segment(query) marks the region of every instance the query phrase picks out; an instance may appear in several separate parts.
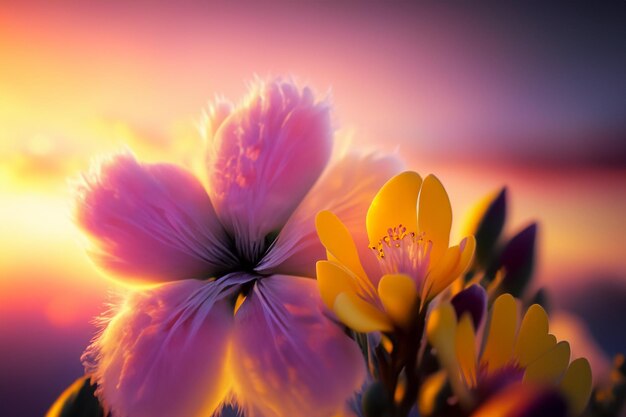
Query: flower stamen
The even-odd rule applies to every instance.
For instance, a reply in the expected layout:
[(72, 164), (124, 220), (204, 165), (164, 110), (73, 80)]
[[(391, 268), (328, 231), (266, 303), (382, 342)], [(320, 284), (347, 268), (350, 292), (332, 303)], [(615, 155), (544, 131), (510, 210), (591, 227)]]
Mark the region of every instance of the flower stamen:
[(397, 227), (389, 228), (386, 235), (381, 238), (376, 246), (370, 248), (375, 251), (377, 257), (383, 274), (395, 274), (399, 273), (406, 274), (414, 278), (418, 284), (422, 282), (426, 274), (430, 260), (430, 255), (432, 247), (432, 241), (425, 239), (425, 234), (408, 231), (401, 223)]

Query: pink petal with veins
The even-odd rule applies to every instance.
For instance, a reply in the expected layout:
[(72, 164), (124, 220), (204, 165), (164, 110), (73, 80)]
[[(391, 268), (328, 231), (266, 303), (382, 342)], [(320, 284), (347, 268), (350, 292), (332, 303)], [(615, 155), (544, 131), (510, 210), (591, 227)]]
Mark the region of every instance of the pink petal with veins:
[(315, 281), (310, 279), (278, 275), (258, 280), (236, 315), (233, 341), (232, 364), (235, 396), (247, 417), (287, 417), (303, 415), (310, 417), (330, 417), (337, 412), (344, 409), (346, 402), (363, 383), (365, 376), (365, 363), (357, 344), (344, 334), (343, 330), (323, 315), (320, 309), (321, 303)]
[(231, 380), (226, 370), (228, 346), (233, 325), (233, 311), (222, 281), (183, 280), (161, 285), (152, 289), (135, 292), (126, 297), (104, 329), (83, 357), (87, 371), (99, 385), (97, 393), (106, 407), (110, 409), (115, 417), (170, 417), (174, 416), (203, 417), (210, 415), (224, 399), (231, 387)]
[(381, 276), (377, 259), (369, 248), (369, 243), (365, 227), (365, 217), (372, 200), (382, 185), (390, 178), (402, 169), (402, 163), (393, 156), (379, 157), (372, 155), (356, 155), (352, 154), (345, 157), (329, 167), (320, 180), (306, 197), (280, 233), (274, 245), (257, 268), (262, 273), (280, 273), (315, 277), (315, 262), (326, 257), (325, 250), (319, 241), (315, 227), (314, 220), (317, 213), (322, 210), (330, 210), (340, 218), (351, 232), (359, 250), (362, 264), (373, 280)]
[(279, 231), (322, 172), (327, 163), (331, 149), (332, 135), (329, 106), (325, 103), (316, 101), (310, 88), (299, 89), (292, 83), (280, 80), (265, 83), (260, 83), (254, 88), (244, 104), (234, 109), (217, 129), (210, 119), (211, 130), (215, 132), (208, 144), (207, 161), (210, 193), (220, 219), (235, 238), (240, 253), (251, 262), (257, 261), (265, 248), (267, 236)]
[(208, 195), (199, 181), (189, 173), (177, 166), (166, 164), (139, 164), (130, 153), (121, 153), (114, 156), (95, 167), (76, 188), (75, 218), (77, 223), (92, 239), (91, 255), (97, 264), (115, 275), (128, 280), (158, 282), (192, 278), (206, 279), (234, 264), (235, 260), (225, 245), (227, 241), (226, 233), (217, 219)]

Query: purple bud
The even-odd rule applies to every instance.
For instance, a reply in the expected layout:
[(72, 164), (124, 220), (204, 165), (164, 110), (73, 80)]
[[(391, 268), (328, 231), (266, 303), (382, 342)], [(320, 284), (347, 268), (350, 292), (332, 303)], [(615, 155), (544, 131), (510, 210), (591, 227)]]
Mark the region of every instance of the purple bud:
[(507, 202), (507, 190), (505, 186), (490, 204), (483, 216), (475, 232), (475, 237), (477, 242), (476, 255), (477, 260), (481, 265), (485, 265), (490, 259), (495, 246), (498, 241), (506, 220)]
[(500, 267), (505, 268), (505, 276), (502, 285), (503, 290), (517, 297), (521, 296), (530, 280), (534, 269), (535, 247), (537, 228), (537, 224), (533, 223), (514, 236), (507, 244), (503, 250), (500, 257)]
[(487, 307), (487, 298), (485, 290), (481, 286), (474, 284), (458, 293), (452, 298), (451, 302), (456, 312), (457, 317), (460, 319), (464, 313), (470, 313), (475, 329), (479, 327)]

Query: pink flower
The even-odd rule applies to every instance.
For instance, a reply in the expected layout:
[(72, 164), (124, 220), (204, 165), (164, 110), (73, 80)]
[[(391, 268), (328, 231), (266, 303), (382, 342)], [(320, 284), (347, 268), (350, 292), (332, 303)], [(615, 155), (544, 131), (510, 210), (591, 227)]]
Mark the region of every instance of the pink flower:
[(78, 185), (75, 219), (93, 242), (90, 253), (97, 265), (124, 282), (151, 284), (132, 287), (107, 321), (102, 331), (84, 355), (85, 366), (99, 385), (98, 395), (116, 417), (205, 417), (232, 400), (250, 417), (329, 416), (342, 409), (347, 398), (360, 387), (365, 377), (364, 361), (356, 344), (323, 314), (315, 280), (315, 262), (326, 254), (315, 233), (314, 216), (321, 209), (333, 210), (345, 223), (362, 230), (360, 246), (368, 248), (363, 220), (369, 202), (385, 180), (398, 171), (395, 159), (350, 156), (329, 164), (333, 136), (328, 103), (316, 101), (309, 88), (299, 89), (290, 82), (276, 80), (254, 86), (248, 98), (238, 108), (221, 101), (211, 109), (207, 126), (207, 189), (190, 173), (175, 165), (138, 163), (130, 153), (121, 153), (102, 163)]

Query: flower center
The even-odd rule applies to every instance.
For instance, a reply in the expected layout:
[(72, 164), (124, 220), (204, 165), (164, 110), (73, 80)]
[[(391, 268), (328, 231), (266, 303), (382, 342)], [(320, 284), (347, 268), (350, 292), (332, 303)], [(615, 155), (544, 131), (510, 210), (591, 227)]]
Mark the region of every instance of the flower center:
[(383, 274), (391, 274), (400, 273), (408, 275), (414, 278), (418, 283), (422, 281), (425, 276), (428, 269), (432, 245), (432, 241), (424, 239), (424, 233), (407, 232), (406, 228), (401, 224), (396, 227), (388, 229), (387, 235), (380, 239), (377, 246), (370, 248), (375, 251)]
[(257, 271), (256, 269), (269, 251), (277, 238), (279, 232), (275, 231), (267, 234), (264, 239), (254, 240), (246, 240), (237, 242), (231, 235), (229, 245), (231, 253), (235, 260), (231, 266), (224, 271), (224, 275), (230, 273), (237, 272), (249, 273), (260, 277), (266, 275)]

